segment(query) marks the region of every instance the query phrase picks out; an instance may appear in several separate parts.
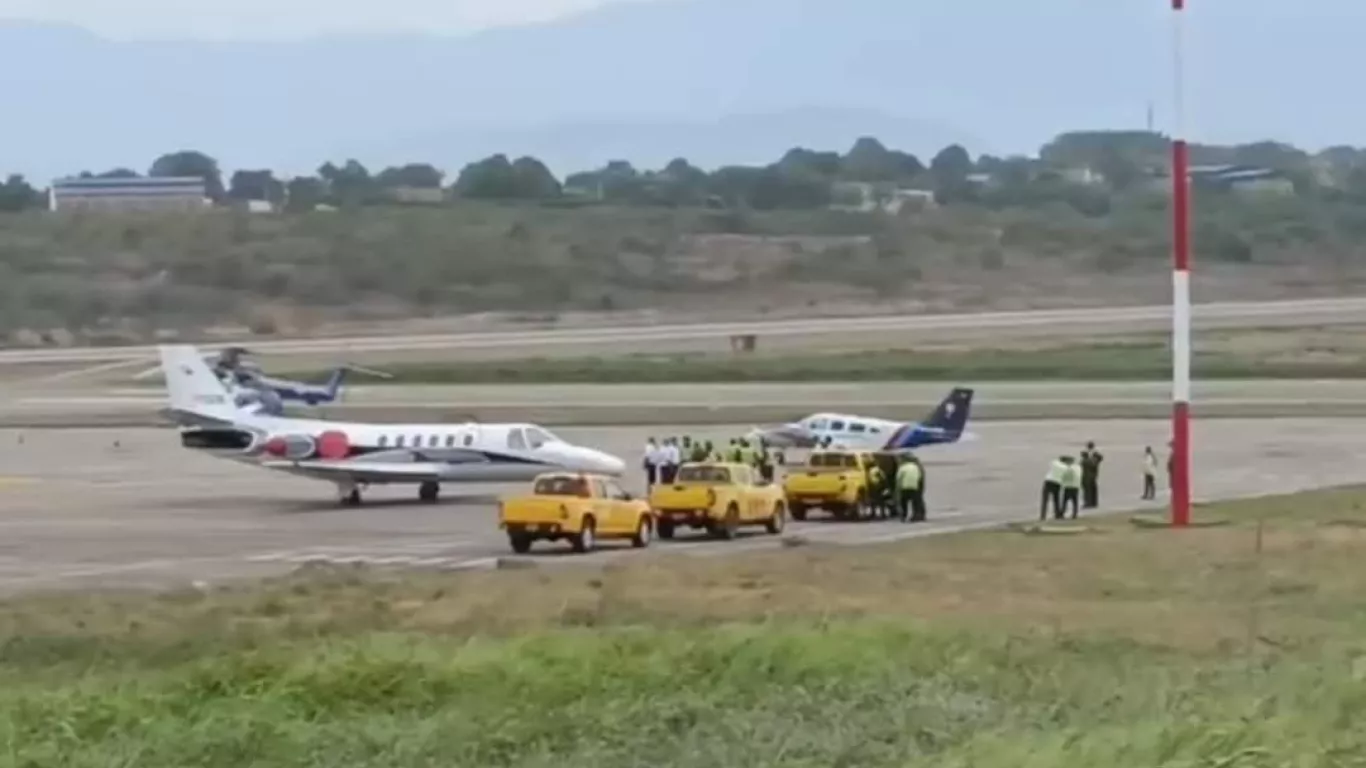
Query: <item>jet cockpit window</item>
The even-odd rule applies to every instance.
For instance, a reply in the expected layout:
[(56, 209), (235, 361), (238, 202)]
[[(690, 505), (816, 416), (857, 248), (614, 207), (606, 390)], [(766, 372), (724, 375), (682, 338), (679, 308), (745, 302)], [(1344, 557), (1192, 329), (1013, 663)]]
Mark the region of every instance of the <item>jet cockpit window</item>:
[(525, 430), (529, 445), (532, 449), (536, 449), (548, 443), (556, 442), (560, 442), (554, 435), (543, 429), (536, 427), (530, 427)]
[(528, 450), (523, 428), (513, 428), (508, 431), (507, 440), (507, 446), (510, 450), (520, 451)]

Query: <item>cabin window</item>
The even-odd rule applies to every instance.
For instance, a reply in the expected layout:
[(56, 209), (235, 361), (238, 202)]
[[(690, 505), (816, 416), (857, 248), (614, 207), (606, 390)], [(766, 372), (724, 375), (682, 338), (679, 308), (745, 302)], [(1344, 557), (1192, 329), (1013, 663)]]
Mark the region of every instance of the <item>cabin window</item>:
[(471, 446), (474, 441), (474, 434), (466, 433), (463, 438), (463, 445), (467, 447)]
[(436, 435), (429, 436), (428, 447), (434, 448), (439, 446), (440, 442), (440, 437)]
[(822, 431), (826, 429), (828, 425), (828, 420), (823, 418), (816, 419), (813, 419), (808, 422), (808, 428), (814, 431)]
[(830, 428), (831, 431), (845, 431), (846, 427), (845, 422), (839, 420), (831, 421)]
[(852, 422), (849, 427), (850, 431), (854, 433), (863, 433), (867, 431), (867, 427), (865, 424), (857, 422)]
[(422, 445), (422, 439), (420, 435), (413, 435), (411, 442), (412, 447), (416, 448), (420, 448)]
[(395, 438), (395, 446), (400, 448), (405, 446), (405, 440), (404, 436), (400, 435)]
[(509, 429), (507, 437), (507, 447), (512, 450), (519, 451), (527, 450), (527, 444), (523, 430), (519, 428)]
[(378, 447), (383, 448), (388, 445), (388, 437), (383, 435), (378, 438)]
[(445, 441), (445, 447), (449, 448), (454, 447), (455, 443), (455, 435), (447, 435)]

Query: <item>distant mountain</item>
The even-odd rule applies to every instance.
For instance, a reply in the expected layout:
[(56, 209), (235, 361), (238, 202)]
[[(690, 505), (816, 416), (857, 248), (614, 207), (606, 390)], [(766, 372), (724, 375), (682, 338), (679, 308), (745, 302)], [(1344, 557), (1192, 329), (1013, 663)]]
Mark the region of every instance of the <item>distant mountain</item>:
[[(842, 150), (864, 132), (921, 155), (954, 140), (975, 151), (1030, 152), (1054, 133), (1081, 127), (1142, 127), (1149, 103), (1156, 103), (1159, 128), (1164, 128), (1170, 79), (1166, 0), (896, 0), (663, 0), (613, 6), (555, 23), (448, 38), (410, 36), (334, 37), (286, 43), (112, 42), (72, 27), (0, 22), (0, 93), (4, 94), (5, 130), (0, 169), (15, 168), (39, 177), (123, 165), (144, 166), (165, 150), (196, 147), (219, 157), (227, 167), (267, 165), (290, 171), (313, 170), (323, 159), (354, 155), (369, 164), (430, 159), (451, 169), (491, 151), (544, 156), (559, 172), (621, 157), (647, 166), (681, 154), (703, 165), (771, 160), (797, 142)], [(1197, 0), (1190, 11), (1192, 137), (1218, 142), (1274, 137), (1310, 146), (1366, 142), (1366, 106), (1347, 94), (1344, 79), (1365, 56), (1355, 38), (1366, 17), (1366, 5), (1346, 0)]]

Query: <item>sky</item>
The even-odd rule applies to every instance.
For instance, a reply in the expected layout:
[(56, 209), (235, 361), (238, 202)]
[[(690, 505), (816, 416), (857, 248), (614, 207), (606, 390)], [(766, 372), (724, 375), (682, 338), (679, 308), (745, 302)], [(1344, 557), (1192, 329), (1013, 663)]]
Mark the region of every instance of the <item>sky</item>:
[(111, 38), (128, 40), (165, 38), (216, 40), (241, 39), (259, 40), (300, 38), (335, 33), (426, 32), (436, 34), (461, 34), (491, 27), (541, 22), (610, 3), (650, 1), (644, 0), (0, 0), (0, 18), (75, 24)]

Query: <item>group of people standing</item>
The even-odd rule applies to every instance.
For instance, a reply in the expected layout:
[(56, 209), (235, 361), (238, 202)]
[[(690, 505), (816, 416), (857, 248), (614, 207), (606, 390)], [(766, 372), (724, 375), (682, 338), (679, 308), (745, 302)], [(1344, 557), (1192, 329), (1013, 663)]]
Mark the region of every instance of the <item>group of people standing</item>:
[(726, 461), (752, 466), (766, 482), (772, 482), (776, 474), (776, 466), (786, 463), (782, 450), (770, 451), (762, 440), (754, 441), (743, 438), (733, 438), (725, 448), (719, 449), (709, 440), (695, 440), (689, 436), (667, 437), (657, 442), (653, 437), (648, 438), (643, 453), (642, 464), (648, 486), (674, 482), (680, 465), (687, 462)]
[(1062, 455), (1053, 461), (1045, 477), (1041, 497), (1039, 519), (1046, 520), (1051, 506), (1054, 519), (1066, 519), (1069, 506), (1072, 520), (1079, 516), (1079, 508), (1093, 509), (1099, 506), (1099, 473), (1104, 457), (1093, 442), (1088, 442), (1079, 459), (1071, 455)]
[[(1093, 509), (1099, 506), (1099, 471), (1104, 458), (1093, 442), (1088, 442), (1079, 459), (1070, 455), (1060, 456), (1052, 462), (1044, 480), (1040, 508), (1040, 520), (1046, 520), (1051, 506), (1054, 519), (1065, 519), (1070, 506), (1072, 520), (1077, 518), (1079, 502), (1081, 508)], [(1158, 472), (1158, 460), (1151, 446), (1146, 446), (1144, 453), (1142, 470), (1143, 476), (1142, 500), (1152, 500), (1156, 498), (1156, 480)], [(1167, 470), (1169, 481), (1172, 468), (1172, 458), (1168, 455)]]

